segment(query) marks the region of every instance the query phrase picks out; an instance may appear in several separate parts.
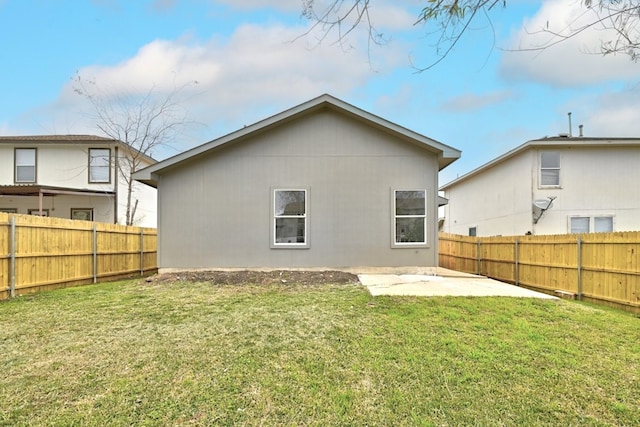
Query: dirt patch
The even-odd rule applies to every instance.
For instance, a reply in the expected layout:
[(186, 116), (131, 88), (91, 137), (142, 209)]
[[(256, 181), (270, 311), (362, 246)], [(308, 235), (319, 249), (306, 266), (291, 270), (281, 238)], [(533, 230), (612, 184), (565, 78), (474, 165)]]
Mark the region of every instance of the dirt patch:
[(240, 271), (190, 271), (158, 274), (147, 279), (148, 282), (155, 282), (168, 283), (180, 281), (207, 282), (220, 285), (259, 284), (267, 285), (272, 284), (281, 284), (285, 283), (309, 285), (336, 284), (341, 284), (358, 283), (358, 277), (350, 273), (338, 271), (294, 271), (286, 270), (264, 271), (242, 270)]

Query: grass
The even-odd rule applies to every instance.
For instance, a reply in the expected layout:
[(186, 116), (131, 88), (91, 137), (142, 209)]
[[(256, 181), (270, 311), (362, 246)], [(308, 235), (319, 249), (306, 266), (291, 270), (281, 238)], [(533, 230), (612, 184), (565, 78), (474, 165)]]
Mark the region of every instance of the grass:
[(149, 283), (132, 281), (57, 290), (0, 303), (0, 426), (120, 426), (281, 425), (364, 426), (557, 425), (570, 426), (640, 425), (640, 319), (628, 314), (564, 301), (499, 298), (444, 298), (372, 297), (358, 285), (305, 286), (292, 284), (274, 285), (213, 286), (206, 283)]

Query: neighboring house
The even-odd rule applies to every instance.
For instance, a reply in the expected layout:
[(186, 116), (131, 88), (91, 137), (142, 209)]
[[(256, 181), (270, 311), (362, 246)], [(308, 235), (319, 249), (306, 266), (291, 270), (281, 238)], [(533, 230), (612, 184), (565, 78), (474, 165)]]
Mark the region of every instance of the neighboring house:
[(529, 141), (513, 150), (441, 187), (449, 203), (444, 208), (444, 222), (440, 229), (449, 233), (480, 236), (538, 234), (559, 234), (640, 230), (640, 138), (599, 138), (558, 136)]
[(159, 268), (164, 269), (179, 268), (258, 267), (284, 268), (366, 266), (437, 266), (437, 234), (438, 172), (461, 156), (460, 151), (382, 119), (328, 95), (323, 95), (298, 106), (151, 166), (134, 174), (135, 178), (158, 189)]
[[(124, 224), (127, 201), (127, 184), (122, 175), (116, 172), (116, 167), (126, 168), (127, 164), (123, 157), (132, 155), (130, 149), (120, 141), (91, 135), (39, 135), (35, 136), (0, 136), (0, 211), (27, 214)], [(134, 181), (132, 207), (137, 203), (134, 225), (156, 227), (156, 190)], [(152, 164), (155, 160), (143, 155), (141, 161), (142, 168)]]

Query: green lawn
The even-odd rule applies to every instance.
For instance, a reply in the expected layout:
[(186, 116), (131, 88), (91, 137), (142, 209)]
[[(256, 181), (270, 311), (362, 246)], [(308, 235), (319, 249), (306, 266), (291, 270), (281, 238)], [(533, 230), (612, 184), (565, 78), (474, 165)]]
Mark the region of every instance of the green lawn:
[(0, 303), (0, 425), (67, 426), (144, 425), (341, 426), (540, 425), (569, 426), (640, 425), (640, 319), (630, 314), (564, 301), (499, 298), (444, 298), (372, 297), (359, 285), (306, 286), (293, 284), (271, 285), (215, 286), (205, 283), (150, 283), (130, 281), (45, 292)]

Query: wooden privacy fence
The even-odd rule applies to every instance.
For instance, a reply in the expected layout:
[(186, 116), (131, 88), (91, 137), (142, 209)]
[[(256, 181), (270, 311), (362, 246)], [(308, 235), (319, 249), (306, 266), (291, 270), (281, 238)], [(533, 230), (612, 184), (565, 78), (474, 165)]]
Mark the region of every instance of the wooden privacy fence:
[(445, 268), (482, 275), (518, 285), (550, 293), (564, 292), (585, 300), (640, 312), (640, 232), (528, 236), (490, 237), (471, 237), (439, 233), (439, 265)]
[(157, 271), (157, 229), (133, 227), (111, 224), (24, 215), (0, 213), (0, 300), (21, 294), (34, 291), (110, 280), (121, 277), (151, 273)]

